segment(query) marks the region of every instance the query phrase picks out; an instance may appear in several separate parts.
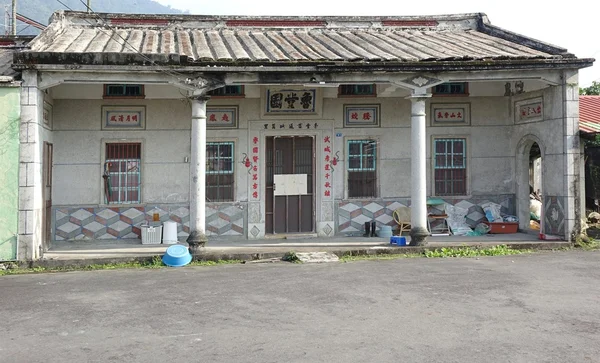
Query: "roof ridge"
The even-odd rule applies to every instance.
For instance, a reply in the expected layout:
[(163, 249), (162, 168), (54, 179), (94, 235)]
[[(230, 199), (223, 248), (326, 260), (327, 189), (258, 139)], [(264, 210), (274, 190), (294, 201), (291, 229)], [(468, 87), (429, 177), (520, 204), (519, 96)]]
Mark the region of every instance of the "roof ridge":
[(50, 22), (63, 20), (72, 24), (84, 24), (95, 23), (100, 18), (112, 25), (143, 26), (156, 25), (164, 26), (178, 24), (200, 27), (250, 27), (270, 28), (291, 27), (295, 26), (309, 28), (338, 28), (342, 27), (357, 28), (405, 27), (462, 28), (475, 29), (479, 21), (487, 22), (487, 16), (482, 13), (471, 13), (436, 15), (420, 15), (392, 16), (388, 15), (374, 16), (314, 16), (304, 15), (300, 16), (230, 15), (203, 15), (181, 14), (137, 14), (115, 13), (93, 13), (74, 11), (59, 10), (52, 15)]

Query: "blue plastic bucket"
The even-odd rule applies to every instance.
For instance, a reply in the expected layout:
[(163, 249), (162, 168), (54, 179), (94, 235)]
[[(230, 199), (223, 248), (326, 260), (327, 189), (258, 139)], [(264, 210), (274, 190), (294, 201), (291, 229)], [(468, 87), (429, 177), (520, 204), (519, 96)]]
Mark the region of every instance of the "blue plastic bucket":
[(186, 246), (180, 245), (175, 245), (168, 247), (165, 254), (162, 258), (163, 263), (168, 266), (175, 267), (180, 267), (186, 265), (190, 263), (192, 259), (192, 255), (190, 254), (189, 250)]
[(392, 236), (390, 239), (390, 244), (400, 246), (406, 246), (406, 237), (404, 236)]

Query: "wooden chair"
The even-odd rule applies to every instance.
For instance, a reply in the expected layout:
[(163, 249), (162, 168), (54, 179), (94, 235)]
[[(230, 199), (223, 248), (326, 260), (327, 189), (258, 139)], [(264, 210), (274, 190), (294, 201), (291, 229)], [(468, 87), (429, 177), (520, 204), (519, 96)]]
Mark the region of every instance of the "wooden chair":
[(399, 231), (397, 235), (401, 236), (404, 231), (410, 231), (411, 227), (411, 211), (410, 207), (401, 207), (396, 209), (393, 213), (393, 217), (398, 226), (397, 231)]

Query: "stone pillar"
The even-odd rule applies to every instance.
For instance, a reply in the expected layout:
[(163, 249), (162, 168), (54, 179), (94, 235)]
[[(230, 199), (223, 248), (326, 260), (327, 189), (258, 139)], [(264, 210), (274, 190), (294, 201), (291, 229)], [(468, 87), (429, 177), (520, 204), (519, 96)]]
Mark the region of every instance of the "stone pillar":
[(208, 241), (205, 232), (205, 211), (206, 191), (205, 187), (206, 159), (206, 103), (210, 97), (202, 95), (191, 98), (192, 106), (191, 147), (190, 182), (190, 235), (187, 241), (193, 254)]
[[(581, 205), (581, 194), (585, 194), (585, 186), (583, 177), (580, 180), (581, 160), (581, 152), (579, 130), (579, 101), (578, 70), (565, 70), (563, 75), (562, 94), (563, 102), (564, 138), (565, 172), (564, 177), (565, 213), (565, 239), (572, 242), (581, 232), (581, 210), (586, 210)], [(548, 206), (544, 205), (544, 211)]]
[(21, 91), (21, 113), (19, 139), (20, 143), (19, 172), (19, 222), (17, 259), (22, 260), (35, 260), (41, 257), (42, 240), (44, 236), (44, 229), (42, 221), (44, 204), (43, 197), (42, 164), (42, 153), (43, 149), (41, 133), (42, 132), (41, 119), (43, 103), (43, 96), (38, 88), (38, 75), (36, 71), (27, 70), (22, 73), (23, 81)]
[(411, 100), (411, 165), (411, 245), (424, 245), (429, 234), (427, 227), (426, 185), (427, 187), (426, 170), (426, 114), (425, 109), (426, 99), (431, 96), (425, 93), (421, 94), (413, 93)]

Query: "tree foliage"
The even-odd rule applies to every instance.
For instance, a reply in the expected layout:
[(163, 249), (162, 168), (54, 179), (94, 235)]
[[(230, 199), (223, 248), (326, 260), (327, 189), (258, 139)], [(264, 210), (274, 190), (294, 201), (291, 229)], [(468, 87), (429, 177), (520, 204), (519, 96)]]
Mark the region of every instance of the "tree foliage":
[(581, 95), (600, 95), (600, 82), (598, 82), (594, 81), (590, 86), (584, 88), (580, 88), (579, 93)]

